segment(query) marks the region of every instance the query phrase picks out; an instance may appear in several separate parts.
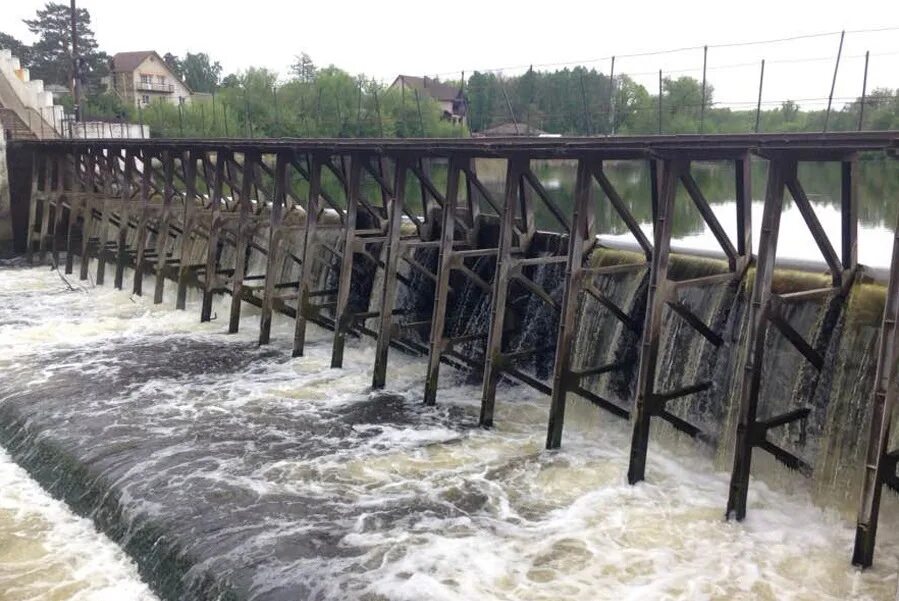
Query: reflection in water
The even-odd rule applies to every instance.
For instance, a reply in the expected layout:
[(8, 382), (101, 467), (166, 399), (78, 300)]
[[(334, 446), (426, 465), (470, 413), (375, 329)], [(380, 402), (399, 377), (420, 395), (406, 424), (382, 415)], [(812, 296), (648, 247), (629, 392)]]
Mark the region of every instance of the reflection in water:
[[(875, 267), (888, 267), (899, 202), (899, 161), (876, 156), (861, 158), (860, 163), (859, 212), (859, 255), (861, 263)], [(839, 163), (802, 163), (799, 170), (800, 180), (835, 248), (839, 249), (841, 236), (839, 207), (841, 183)], [(693, 175), (732, 241), (736, 241), (736, 220), (733, 164), (728, 163), (693, 163)], [(604, 170), (651, 241), (651, 205), (648, 167), (636, 161), (606, 162)], [(716, 250), (720, 248), (684, 189), (680, 185), (676, 201), (672, 227), (675, 248), (688, 248)], [(815, 244), (790, 196), (787, 191), (782, 220), (785, 234), (780, 236), (778, 258), (821, 261)], [(572, 210), (576, 165), (572, 162), (547, 162), (534, 162), (533, 169), (560, 207), (569, 214)], [(766, 162), (758, 160), (752, 163), (754, 242), (757, 249), (765, 186)], [(632, 241), (624, 224), (607, 202), (597, 202), (597, 219), (599, 234)], [(478, 161), (479, 175), (497, 194), (501, 193), (504, 177), (505, 162), (497, 160)], [(538, 227), (559, 230), (557, 222), (541, 202), (535, 200)], [(599, 198), (598, 186), (593, 184)]]
[[(39, 268), (0, 271), (0, 352), (0, 414), (26, 419), (116, 493), (100, 500), (97, 520), (114, 519), (125, 547), (149, 568), (169, 545), (182, 550), (181, 583), (166, 583), (168, 598), (207, 599), (215, 590), (212, 582), (226, 582), (239, 599), (471, 600), (723, 599), (892, 600), (896, 594), (897, 532), (882, 531), (876, 569), (860, 574), (847, 563), (853, 526), (835, 513), (814, 507), (802, 487), (789, 493), (759, 481), (752, 483), (752, 515), (741, 525), (721, 519), (728, 480), (696, 446), (661, 442), (650, 456), (648, 482), (632, 488), (625, 483), (629, 427), (573, 402), (562, 452), (542, 452), (547, 398), (520, 388), (500, 388), (496, 430), (476, 429), (479, 389), (456, 381), (449, 369), (441, 382), (440, 405), (435, 411), (421, 408), (423, 361), (394, 353), (389, 368), (390, 395), (367, 393), (373, 346), (361, 341), (348, 347), (345, 370), (329, 369), (330, 335), (314, 330), (304, 358), (290, 359), (291, 321), (276, 320), (271, 349), (257, 349), (251, 315), (239, 336), (223, 336), (221, 322), (198, 324), (196, 301), (179, 313), (104, 287), (67, 294), (56, 274)], [(39, 461), (22, 444), (14, 457), (40, 471)], [(91, 573), (61, 577), (92, 580)]]

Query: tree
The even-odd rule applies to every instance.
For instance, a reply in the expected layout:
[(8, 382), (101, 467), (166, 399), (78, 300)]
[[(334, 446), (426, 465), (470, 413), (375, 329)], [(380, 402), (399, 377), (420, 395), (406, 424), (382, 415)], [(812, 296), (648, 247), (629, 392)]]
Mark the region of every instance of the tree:
[(181, 62), (182, 76), (184, 82), (193, 92), (213, 93), (218, 86), (221, 78), (222, 66), (218, 61), (211, 61), (210, 57), (205, 53), (197, 53), (195, 54), (188, 52), (185, 57)]
[(295, 56), (296, 62), (289, 67), (299, 81), (307, 83), (314, 81), (316, 77), (317, 70), (311, 58), (307, 53), (304, 52), (299, 55)]
[(0, 49), (6, 49), (11, 51), (12, 55), (19, 58), (23, 66), (26, 66), (30, 64), (31, 48), (12, 36), (2, 32), (0, 32)]
[(182, 61), (178, 56), (168, 52), (162, 57), (164, 62), (172, 72), (180, 78), (183, 78)]
[[(68, 85), (72, 77), (72, 57), (71, 18), (70, 7), (64, 4), (47, 2), (43, 9), (38, 9), (35, 19), (27, 19), (23, 21), (38, 39), (33, 46), (30, 65), (31, 74), (34, 79), (41, 79), (48, 84)], [(91, 19), (88, 10), (79, 7), (76, 14), (78, 41), (78, 52), (81, 59), (80, 74), (82, 81), (89, 84), (95, 83), (108, 72), (108, 56), (99, 50), (90, 23)]]

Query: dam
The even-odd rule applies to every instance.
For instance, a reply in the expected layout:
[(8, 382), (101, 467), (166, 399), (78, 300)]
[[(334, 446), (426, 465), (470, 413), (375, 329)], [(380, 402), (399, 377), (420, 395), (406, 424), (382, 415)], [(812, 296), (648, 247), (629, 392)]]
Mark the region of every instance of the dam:
[[(156, 592), (167, 599), (286, 598), (367, 594), (373, 599), (422, 595), (431, 577), (458, 596), (479, 596), (443, 565), (457, 552), (468, 569), (488, 558), (458, 547), (505, 528), (530, 545), (549, 535), (554, 547), (535, 559), (526, 579), (546, 582), (577, 565), (564, 585), (588, 599), (575, 573), (597, 556), (558, 513), (566, 496), (590, 490), (584, 502), (647, 502), (655, 483), (677, 484), (671, 516), (654, 504), (622, 530), (651, 547), (658, 542), (646, 528), (697, 528), (709, 554), (739, 552), (739, 521), (754, 531), (753, 511), (809, 514), (767, 488), (808, 482), (823, 505), (857, 514), (857, 529), (841, 565), (835, 573), (873, 565), (877, 527), (895, 523), (896, 441), (890, 430), (895, 396), (895, 322), (899, 308), (899, 246), (874, 271), (858, 264), (860, 159), (896, 155), (899, 133), (861, 134), (788, 134), (497, 140), (118, 140), (14, 142), (10, 146), (13, 227), (29, 263), (55, 266), (49, 280), (15, 262), (8, 273), (6, 326), (33, 325), (38, 309), (57, 316), (41, 335), (58, 343), (51, 355), (9, 360), (0, 413), (0, 440), (17, 462), (125, 549)], [(808, 163), (831, 163), (839, 172), (839, 243), (834, 245), (805, 189)], [(815, 266), (775, 266), (787, 191), (822, 260)], [(672, 251), (672, 235), (686, 210), (695, 211), (721, 250), (712, 257)], [(726, 227), (705, 196), (700, 171), (707, 164), (723, 165), (730, 179), (734, 228)], [(612, 174), (623, 163), (645, 170), (652, 228), (645, 232), (626, 185)], [(443, 482), (462, 449), (503, 458), (483, 473)], [(351, 575), (387, 569), (394, 590), (366, 588), (351, 576), (321, 583), (325, 559)], [(541, 178), (537, 163), (558, 163), (573, 174), (570, 205)], [(704, 448), (705, 470), (729, 472), (729, 483), (704, 481), (684, 449)], [(778, 595), (730, 574), (724, 597)], [(752, 212), (752, 164), (765, 166), (763, 214)], [(874, 567), (863, 594), (879, 599), (897, 583)], [(596, 239), (612, 223), (634, 243), (612, 248)], [(703, 502), (702, 517), (681, 518), (691, 486)], [(818, 574), (842, 598), (858, 593)], [(512, 445), (538, 427), (541, 444)], [(403, 555), (420, 543), (428, 553), (404, 564)], [(776, 540), (751, 550), (777, 558)], [(103, 323), (104, 336), (91, 331), (86, 315)], [(877, 560), (895, 573), (894, 551)], [(897, 544), (886, 526), (881, 533), (890, 552)], [(427, 528), (428, 520), (441, 522), (440, 538)], [(590, 458), (615, 457), (600, 469)], [(604, 530), (603, 541), (626, 554)]]

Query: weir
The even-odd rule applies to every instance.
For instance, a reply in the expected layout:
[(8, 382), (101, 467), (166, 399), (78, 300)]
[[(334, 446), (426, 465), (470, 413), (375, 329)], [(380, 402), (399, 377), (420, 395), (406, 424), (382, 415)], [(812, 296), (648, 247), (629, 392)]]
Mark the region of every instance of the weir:
[[(803, 477), (819, 469), (809, 431), (858, 427), (836, 422), (831, 391), (848, 309), (861, 287), (871, 287), (857, 256), (859, 154), (899, 152), (899, 132), (858, 133), (441, 140), (167, 140), (16, 141), (9, 144), (10, 161), (32, 167), (13, 171), (13, 215), (29, 214), (13, 226), (28, 259), (61, 266), (87, 280), (93, 259), (97, 285), (112, 276), (114, 287), (142, 294), (145, 275), (155, 276), (154, 302), (162, 303), (166, 285), (175, 286), (177, 309), (185, 309), (189, 287), (202, 291), (201, 321), (211, 320), (215, 295), (230, 295), (228, 332), (238, 332), (244, 302), (260, 307), (259, 345), (270, 343), (275, 312), (294, 318), (293, 356), (303, 356), (308, 321), (333, 332), (331, 367), (343, 366), (346, 338), (368, 336), (375, 340), (372, 388), (386, 387), (390, 349), (428, 357), (423, 403), (436, 405), (442, 364), (466, 370), (482, 380), (480, 425), (493, 426), (498, 382), (509, 379), (550, 396), (546, 448), (561, 446), (569, 392), (634, 425), (628, 481), (643, 481), (654, 416), (689, 437), (715, 444), (733, 461), (726, 517), (740, 521), (746, 516), (752, 463), (761, 450)], [(853, 564), (871, 566), (883, 488), (899, 489), (899, 451), (889, 432), (895, 415), (899, 301), (899, 237), (895, 237), (869, 397), (856, 400), (869, 418), (852, 436), (865, 447)], [(774, 272), (781, 215), (788, 190), (826, 264), (826, 276), (784, 280)], [(825, 232), (798, 176), (803, 162), (836, 162), (841, 168), (841, 243), (836, 246)], [(723, 261), (697, 260), (689, 268), (671, 251), (672, 223), (682, 201), (682, 189), (722, 248)], [(643, 164), (651, 175), (653, 234), (650, 241), (603, 166), (620, 160)], [(732, 240), (714, 213), (694, 175), (696, 162), (732, 164), (737, 230)], [(563, 207), (532, 168), (536, 161), (564, 161), (577, 170), (573, 207)], [(751, 158), (765, 160), (768, 170), (757, 257), (752, 252)], [(597, 244), (601, 215), (615, 214), (634, 237), (636, 252), (609, 252)], [(786, 394), (765, 380), (787, 347), (799, 375)], [(505, 181), (499, 193), (479, 177), (477, 162), (487, 159), (504, 161)]]

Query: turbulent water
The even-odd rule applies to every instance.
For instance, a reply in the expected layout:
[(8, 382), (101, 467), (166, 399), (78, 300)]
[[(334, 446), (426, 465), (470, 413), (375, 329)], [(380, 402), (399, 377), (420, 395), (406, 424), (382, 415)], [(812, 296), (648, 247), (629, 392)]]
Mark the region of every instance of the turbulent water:
[[(9, 456), (0, 454), (0, 599), (153, 599), (134, 566), (117, 546), (40, 489), (9, 458), (27, 466), (52, 494), (65, 497), (136, 559), (141, 575), (167, 598), (466, 600), (657, 599), (896, 599), (899, 564), (899, 531), (881, 527), (876, 568), (862, 573), (848, 565), (854, 527), (843, 515), (813, 505), (810, 491), (794, 484), (788, 491), (774, 478), (753, 481), (748, 519), (740, 524), (723, 521), (728, 478), (697, 445), (654, 440), (645, 483), (632, 487), (625, 482), (630, 426), (577, 403), (569, 411), (563, 450), (551, 453), (542, 450), (548, 399), (521, 387), (500, 387), (495, 430), (476, 429), (479, 390), (445, 368), (436, 410), (420, 407), (425, 361), (392, 353), (386, 394), (368, 392), (373, 347), (369, 340), (350, 343), (344, 370), (330, 370), (330, 333), (313, 329), (304, 358), (290, 359), (291, 321), (275, 321), (272, 347), (257, 348), (255, 314), (245, 308), (242, 334), (227, 336), (221, 320), (199, 325), (196, 301), (184, 313), (108, 287), (70, 289), (53, 270), (9, 267), (0, 270), (0, 419)], [(52, 467), (75, 459), (83, 469), (75, 480)]]

